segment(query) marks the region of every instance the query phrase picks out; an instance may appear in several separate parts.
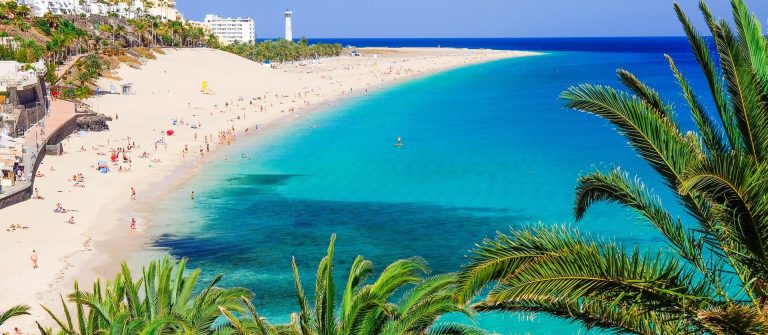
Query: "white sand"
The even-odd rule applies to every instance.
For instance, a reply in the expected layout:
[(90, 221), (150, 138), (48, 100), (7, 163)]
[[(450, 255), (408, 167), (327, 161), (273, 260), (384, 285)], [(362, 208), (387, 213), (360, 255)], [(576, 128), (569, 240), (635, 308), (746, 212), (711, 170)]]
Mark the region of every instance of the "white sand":
[[(32, 316), (13, 319), (0, 329), (0, 333), (19, 327), (26, 332), (37, 333), (34, 321), (40, 319), (45, 326), (54, 325), (38, 305), (43, 304), (59, 309), (58, 295), (71, 293), (74, 279), (80, 280), (82, 288), (89, 289), (95, 277), (112, 278), (119, 268), (119, 262), (130, 251), (142, 247), (145, 240), (141, 230), (130, 230), (130, 221), (152, 192), (162, 188), (173, 171), (205, 162), (200, 157), (204, 136), (214, 134), (211, 150), (218, 146), (218, 131), (233, 128), (241, 132), (258, 124), (260, 130), (275, 126), (276, 121), (300, 117), (312, 107), (326, 106), (332, 101), (399, 80), (467, 64), (534, 54), (526, 52), (422, 48), (416, 49), (378, 49), (370, 52), (381, 53), (376, 60), (370, 55), (357, 57), (343, 56), (304, 65), (284, 64), (273, 69), (224, 52), (205, 49), (167, 50), (167, 54), (147, 63), (141, 71), (125, 67), (118, 72), (123, 81), (134, 83), (134, 95), (107, 95), (88, 102), (94, 109), (119, 119), (110, 123), (111, 131), (71, 137), (64, 141), (65, 154), (58, 157), (46, 157), (39, 171), (46, 175), (36, 179), (36, 186), (45, 200), (31, 200), (0, 211), (0, 270), (0, 311), (20, 303), (33, 305)], [(132, 159), (131, 172), (119, 172), (116, 164), (108, 175), (97, 172), (94, 165), (100, 160), (109, 160), (109, 149), (128, 146), (128, 137), (138, 146), (127, 155)], [(74, 187), (69, 178), (78, 173), (85, 175), (85, 188)], [(171, 124), (174, 118), (203, 126), (199, 129)], [(52, 212), (57, 202), (74, 211), (65, 215)], [(32, 269), (30, 257), (33, 248), (39, 255), (39, 269)], [(201, 94), (201, 83), (204, 79), (215, 94)], [(30, 228), (7, 232), (9, 224), (22, 224)], [(162, 137), (167, 141), (167, 152), (162, 144), (156, 152), (154, 142)], [(130, 200), (130, 187), (137, 189), (138, 201)], [(161, 136), (160, 131), (174, 129), (174, 136)], [(189, 145), (189, 153), (182, 157), (183, 145)], [(107, 89), (111, 82), (104, 79), (100, 86)], [(67, 224), (71, 215), (77, 224)], [(255, 96), (263, 99), (249, 104)], [(152, 156), (139, 158), (144, 151)]]

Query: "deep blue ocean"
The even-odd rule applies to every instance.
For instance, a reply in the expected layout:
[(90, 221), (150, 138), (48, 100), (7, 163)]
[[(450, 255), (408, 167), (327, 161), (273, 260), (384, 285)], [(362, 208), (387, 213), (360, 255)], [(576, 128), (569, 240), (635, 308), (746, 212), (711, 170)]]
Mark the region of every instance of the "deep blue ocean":
[[(577, 176), (593, 170), (620, 166), (660, 191), (666, 206), (676, 215), (685, 215), (650, 167), (638, 158), (611, 126), (597, 117), (562, 108), (558, 95), (573, 84), (590, 83), (619, 86), (614, 70), (621, 67), (631, 71), (676, 105), (683, 128), (692, 129), (692, 120), (662, 53), (670, 53), (695, 87), (705, 93), (706, 85), (684, 39), (674, 38), (591, 39), (417, 39), (323, 40), (361, 46), (431, 46), (538, 50), (545, 54), (471, 66), (429, 76), (347, 100), (327, 111), (307, 116), (298, 122), (241, 141), (223, 155), (228, 156), (204, 168), (187, 183), (173, 190), (156, 207), (151, 232), (155, 237), (153, 247), (164, 249), (176, 257), (190, 257), (190, 266), (203, 268), (206, 279), (225, 272), (223, 284), (249, 287), (256, 294), (255, 306), (273, 322), (286, 322), (297, 307), (290, 266), (291, 257), (296, 256), (307, 292), (312, 292), (317, 264), (324, 254), (331, 234), (337, 233), (336, 269), (340, 288), (356, 255), (371, 259), (379, 270), (398, 258), (424, 256), (435, 273), (455, 271), (465, 264), (469, 250), (485, 237), (535, 223), (574, 225), (585, 231), (624, 243), (655, 249), (663, 246), (660, 236), (629, 211), (614, 205), (598, 205), (580, 222), (574, 222), (572, 211)], [(585, 334), (581, 327), (547, 316), (479, 315), (478, 325), (502, 334)], [(393, 146), (398, 135), (404, 139), (404, 148)], [(190, 190), (197, 192), (197, 201), (189, 201)], [(468, 322), (466, 318), (452, 316), (448, 318)]]

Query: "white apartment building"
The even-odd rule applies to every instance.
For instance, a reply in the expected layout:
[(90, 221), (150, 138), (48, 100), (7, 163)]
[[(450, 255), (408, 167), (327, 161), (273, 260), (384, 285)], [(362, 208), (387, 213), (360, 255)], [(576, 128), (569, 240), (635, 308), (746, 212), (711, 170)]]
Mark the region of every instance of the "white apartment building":
[(210, 15), (210, 14), (205, 17), (203, 24), (207, 26), (214, 35), (220, 40), (225, 43), (233, 43), (237, 42), (244, 43), (252, 43), (256, 41), (255, 25), (252, 18), (223, 18), (216, 15)]
[(147, 13), (154, 16), (159, 18), (164, 21), (172, 20), (178, 20), (183, 21), (183, 16), (176, 8), (175, 0), (167, 0), (163, 2), (156, 0), (150, 0), (151, 5), (147, 9)]
[(24, 64), (14, 61), (0, 61), (0, 92), (6, 92), (9, 86), (13, 87), (31, 85), (37, 83), (40, 76), (44, 76), (46, 72), (46, 67), (43, 61), (31, 64), (32, 68), (24, 71)]
[(58, 15), (67, 14), (74, 14), (78, 13), (79, 6), (79, 0), (16, 0), (20, 4), (25, 5), (30, 7), (34, 16), (42, 16), (47, 13), (60, 14)]
[(111, 5), (104, 1), (96, 0), (15, 0), (20, 4), (29, 6), (32, 10), (33, 15), (40, 17), (47, 13), (60, 14), (106, 15), (110, 13), (115, 13), (120, 16), (126, 18), (133, 18), (145, 14), (157, 17), (164, 21), (171, 20), (183, 20), (181, 13), (176, 9), (174, 0), (167, 0), (162, 2), (158, 0), (150, 1), (150, 6), (145, 8), (143, 0), (123, 0)]

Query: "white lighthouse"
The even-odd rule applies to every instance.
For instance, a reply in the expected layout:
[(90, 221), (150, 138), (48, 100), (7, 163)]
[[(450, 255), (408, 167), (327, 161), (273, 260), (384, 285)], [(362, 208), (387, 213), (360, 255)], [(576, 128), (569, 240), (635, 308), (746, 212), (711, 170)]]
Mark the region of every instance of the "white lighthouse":
[(288, 41), (292, 41), (292, 23), (291, 19), (293, 12), (289, 10), (284, 11), (285, 17), (285, 39)]

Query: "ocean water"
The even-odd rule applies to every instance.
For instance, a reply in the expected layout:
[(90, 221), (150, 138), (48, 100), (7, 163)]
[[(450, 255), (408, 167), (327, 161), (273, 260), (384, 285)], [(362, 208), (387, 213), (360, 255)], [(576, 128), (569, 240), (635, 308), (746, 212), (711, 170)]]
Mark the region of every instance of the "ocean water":
[[(324, 254), (331, 234), (337, 234), (336, 270), (340, 288), (356, 255), (371, 259), (379, 271), (396, 259), (417, 256), (427, 259), (434, 273), (457, 271), (466, 262), (469, 250), (484, 238), (515, 228), (538, 223), (574, 225), (586, 232), (653, 249), (663, 247), (661, 237), (630, 212), (614, 205), (597, 205), (582, 222), (574, 222), (572, 212), (576, 177), (590, 171), (618, 166), (640, 176), (660, 193), (667, 207), (678, 215), (685, 215), (650, 167), (637, 156), (606, 122), (594, 116), (564, 109), (558, 95), (569, 86), (584, 83), (618, 85), (614, 70), (625, 67), (650, 84), (679, 109), (683, 129), (693, 126), (659, 45), (644, 40), (640, 45), (653, 45), (654, 51), (623, 50), (620, 45), (593, 47), (597, 42), (585, 43), (580, 51), (571, 50), (579, 41), (549, 41), (551, 51), (539, 56), (511, 59), (462, 68), (407, 82), (347, 101), (276, 130), (242, 140), (157, 204), (150, 233), (155, 237), (150, 247), (162, 249), (177, 257), (190, 257), (190, 266), (203, 268), (206, 279), (225, 272), (224, 285), (249, 287), (255, 294), (255, 306), (273, 322), (286, 322), (297, 307), (290, 266), (291, 256), (297, 259), (305, 288), (311, 294), (318, 262)], [(503, 334), (584, 334), (582, 327), (541, 315), (534, 316), (486, 314), (475, 319), (481, 327)], [(664, 40), (681, 69), (703, 93), (706, 87), (691, 55), (684, 49), (684, 40)], [(404, 148), (394, 147), (396, 137), (403, 137)], [(451, 316), (445, 319), (469, 322), (465, 317)], [(195, 202), (188, 200), (192, 189), (198, 194)], [(615, 43), (627, 46), (637, 39)]]
[(687, 40), (682, 37), (615, 37), (561, 38), (553, 38), (334, 38), (308, 39), (308, 43), (338, 43), (344, 46), (369, 47), (452, 47), (457, 48), (515, 50), (546, 51), (582, 51), (648, 53), (681, 53), (688, 52), (689, 48)]

